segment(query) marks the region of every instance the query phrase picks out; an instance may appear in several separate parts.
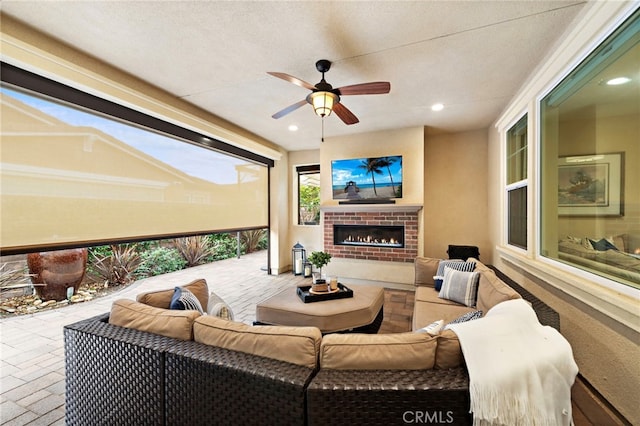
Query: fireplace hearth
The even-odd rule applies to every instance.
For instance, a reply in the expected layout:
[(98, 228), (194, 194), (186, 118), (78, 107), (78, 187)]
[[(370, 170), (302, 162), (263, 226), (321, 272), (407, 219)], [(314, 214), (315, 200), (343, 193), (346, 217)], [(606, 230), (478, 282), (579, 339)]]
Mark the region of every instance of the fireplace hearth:
[(360, 246), (398, 248), (404, 248), (404, 226), (390, 226), (368, 225), (345, 225), (333, 224), (334, 245), (351, 246)]

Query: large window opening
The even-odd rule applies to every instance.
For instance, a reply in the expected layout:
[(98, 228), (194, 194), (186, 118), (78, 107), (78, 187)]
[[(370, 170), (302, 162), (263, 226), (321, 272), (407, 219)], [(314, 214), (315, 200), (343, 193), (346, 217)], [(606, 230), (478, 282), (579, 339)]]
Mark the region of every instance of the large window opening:
[(268, 169), (274, 161), (205, 136), (2, 63), (2, 85), (0, 89), (2, 153), (0, 168), (0, 198), (2, 213), (2, 254), (18, 253), (84, 246), (208, 234), (224, 231), (268, 228)]
[(640, 11), (636, 11), (631, 17), (598, 47), (541, 101), (541, 172), (540, 255), (640, 289), (640, 75), (637, 70), (640, 59)]

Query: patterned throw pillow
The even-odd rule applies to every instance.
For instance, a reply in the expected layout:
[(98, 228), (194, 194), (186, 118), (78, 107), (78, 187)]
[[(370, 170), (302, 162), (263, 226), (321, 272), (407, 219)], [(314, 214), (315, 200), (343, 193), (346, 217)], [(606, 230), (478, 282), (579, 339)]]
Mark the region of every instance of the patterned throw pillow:
[(209, 303), (207, 309), (209, 315), (215, 316), (226, 320), (233, 321), (234, 319), (234, 314), (230, 306), (221, 298), (216, 294), (212, 292), (209, 296)]
[(436, 291), (440, 291), (443, 282), (444, 274), (444, 268), (449, 267), (461, 271), (472, 272), (475, 268), (476, 265), (474, 261), (450, 260), (441, 260), (438, 266), (436, 274), (433, 278), (434, 278), (434, 287)]
[(479, 272), (465, 272), (456, 270), (446, 266), (444, 269), (444, 277), (442, 287), (439, 293), (439, 298), (451, 300), (469, 307), (476, 306), (477, 291), (479, 279)]
[(433, 336), (438, 335), (443, 327), (444, 325), (444, 320), (438, 320), (418, 330), (415, 331), (418, 333), (427, 333)]
[(473, 320), (478, 319), (482, 317), (483, 312), (477, 310), (475, 311), (468, 312), (455, 319), (451, 321), (445, 326), (443, 330), (447, 330), (450, 329), (449, 325), (454, 324), (466, 322)]
[(170, 309), (179, 310), (195, 310), (203, 314), (204, 312), (200, 302), (194, 294), (188, 290), (179, 287), (175, 287), (174, 294), (171, 301), (170, 305)]

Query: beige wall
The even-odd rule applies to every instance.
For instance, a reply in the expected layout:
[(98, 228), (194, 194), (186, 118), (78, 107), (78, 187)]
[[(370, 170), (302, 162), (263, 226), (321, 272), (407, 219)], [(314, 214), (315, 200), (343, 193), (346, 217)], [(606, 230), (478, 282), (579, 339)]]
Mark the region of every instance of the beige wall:
[(485, 263), (491, 263), (492, 252), (487, 225), (487, 133), (485, 129), (462, 133), (432, 133), (426, 131), (424, 165), (425, 172), (424, 186), (425, 200), (424, 213), (425, 233), (424, 252), (427, 257), (448, 258), (446, 251), (449, 244), (479, 246), (481, 260)]

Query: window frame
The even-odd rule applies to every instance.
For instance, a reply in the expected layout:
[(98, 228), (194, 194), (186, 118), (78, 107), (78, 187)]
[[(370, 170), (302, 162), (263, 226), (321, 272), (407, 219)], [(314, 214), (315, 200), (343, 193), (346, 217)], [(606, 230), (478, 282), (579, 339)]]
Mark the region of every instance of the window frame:
[[(527, 110), (517, 115), (515, 120), (512, 120), (501, 132), (503, 136), (502, 150), (503, 189), (502, 193), (504, 198), (503, 207), (503, 244), (508, 247), (521, 253), (527, 253), (531, 245), (531, 238), (529, 230), (531, 221), (530, 208), (530, 193), (529, 176), (531, 169), (531, 145), (530, 118), (531, 116)], [(525, 158), (526, 166), (526, 178), (509, 183), (508, 181), (509, 177), (509, 151), (508, 147), (509, 139), (509, 132), (517, 126), (525, 118), (526, 128), (526, 154)], [(527, 187), (527, 205), (525, 222), (526, 224), (526, 247), (510, 243), (510, 210), (509, 197), (510, 191), (521, 188)]]

